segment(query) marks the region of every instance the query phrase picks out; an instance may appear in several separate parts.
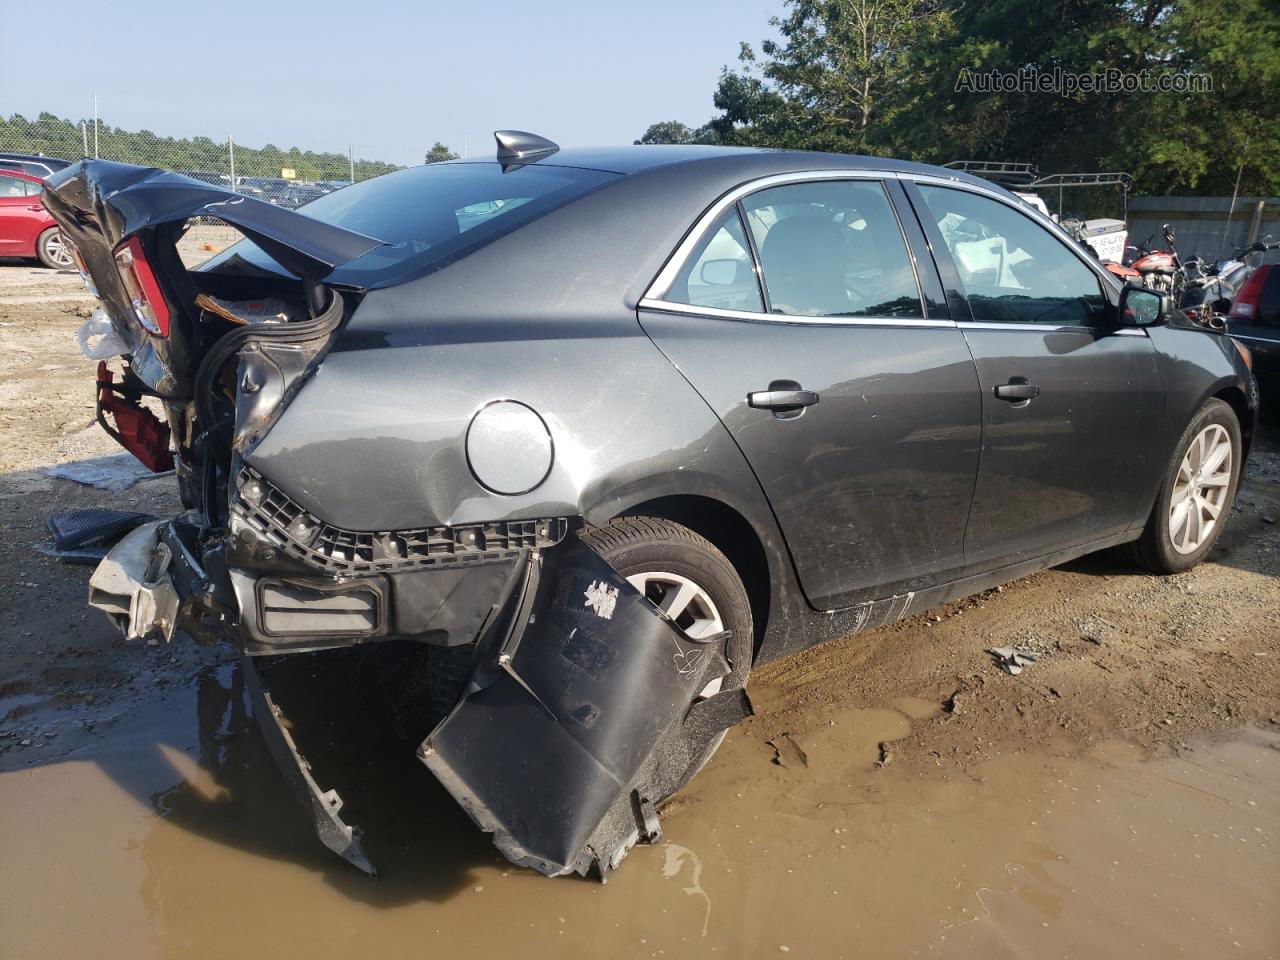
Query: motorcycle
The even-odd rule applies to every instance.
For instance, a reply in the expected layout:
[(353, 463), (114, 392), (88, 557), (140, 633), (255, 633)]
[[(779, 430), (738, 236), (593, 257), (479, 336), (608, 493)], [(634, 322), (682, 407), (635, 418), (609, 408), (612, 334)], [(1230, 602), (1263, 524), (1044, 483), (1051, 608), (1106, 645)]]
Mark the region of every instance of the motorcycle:
[(1175, 232), (1172, 226), (1165, 224), (1162, 231), (1167, 250), (1153, 250), (1147, 246), (1151, 238), (1138, 245), (1137, 249), (1143, 254), (1131, 263), (1132, 269), (1138, 273), (1142, 284), (1150, 289), (1173, 296), (1175, 300), (1180, 298), (1185, 280), (1184, 267), (1175, 247)]
[(1178, 306), (1193, 319), (1211, 325), (1225, 315), (1248, 278), (1257, 269), (1257, 258), (1269, 251), (1280, 247), (1280, 242), (1270, 242), (1269, 236), (1246, 247), (1235, 250), (1231, 257), (1207, 265), (1200, 257), (1191, 257), (1184, 266), (1185, 282)]

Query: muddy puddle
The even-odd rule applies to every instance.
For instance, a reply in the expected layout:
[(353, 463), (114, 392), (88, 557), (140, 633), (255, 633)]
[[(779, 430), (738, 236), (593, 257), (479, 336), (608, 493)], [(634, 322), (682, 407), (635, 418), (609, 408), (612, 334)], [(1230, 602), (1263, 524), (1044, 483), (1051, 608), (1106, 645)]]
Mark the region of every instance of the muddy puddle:
[[(465, 956), (808, 957), (1272, 957), (1280, 953), (1280, 735), (1249, 729), (1226, 741), (1200, 743), (1182, 756), (1144, 762), (1124, 743), (1105, 743), (1084, 754), (1002, 753), (970, 769), (894, 763), (893, 742), (938, 715), (939, 705), (911, 698), (825, 716), (812, 727), (763, 743), (749, 725), (732, 733), (710, 767), (664, 812), (665, 843), (636, 849), (607, 885), (575, 878), (552, 880), (508, 867), (424, 770), (360, 736), (346, 746), (348, 819), (366, 824), (369, 850), (383, 874), (371, 881), (320, 847), (258, 737), (235, 663), (210, 662), (192, 688), (168, 690), (143, 712), (122, 714), (96, 738), (0, 774), (0, 955), (6, 958), (295, 956), (350, 957)], [(358, 727), (368, 704), (346, 704), (325, 736)]]

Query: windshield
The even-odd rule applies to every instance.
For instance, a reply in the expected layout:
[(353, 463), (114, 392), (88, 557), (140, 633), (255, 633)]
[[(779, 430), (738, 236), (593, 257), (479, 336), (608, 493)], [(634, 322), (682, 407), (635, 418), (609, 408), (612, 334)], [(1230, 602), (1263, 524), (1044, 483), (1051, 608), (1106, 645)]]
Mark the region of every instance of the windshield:
[[(620, 174), (581, 168), (527, 165), (504, 172), (500, 163), (438, 163), (407, 169), (349, 186), (304, 204), (299, 213), (384, 241), (384, 245), (333, 271), (326, 282), (365, 288), (393, 285), (443, 267), (541, 215), (616, 179)], [(209, 260), (200, 269), (225, 274), (250, 275), (291, 275), (254, 243), (244, 239)]]

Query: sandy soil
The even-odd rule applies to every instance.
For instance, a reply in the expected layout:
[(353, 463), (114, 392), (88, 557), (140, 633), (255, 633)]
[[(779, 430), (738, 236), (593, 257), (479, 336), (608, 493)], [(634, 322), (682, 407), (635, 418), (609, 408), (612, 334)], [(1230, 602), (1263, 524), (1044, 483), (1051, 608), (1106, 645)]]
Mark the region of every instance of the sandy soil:
[[(709, 768), (664, 811), (665, 844), (637, 850), (608, 886), (544, 880), (508, 868), (421, 769), (363, 767), (349, 801), (387, 870), (371, 882), (320, 850), (247, 720), (237, 665), (227, 651), (182, 641), (164, 649), (126, 645), (84, 601), (89, 568), (64, 565), (37, 552), (51, 511), (101, 504), (164, 513), (176, 508), (172, 479), (148, 479), (117, 495), (45, 476), (44, 467), (116, 454), (93, 421), (93, 364), (80, 356), (73, 335), (91, 308), (76, 276), (0, 261), (0, 844), (0, 957), (257, 955), (393, 955), (520, 948), (532, 957), (623, 950), (623, 955), (998, 956), (1280, 956), (1280, 854), (1280, 455), (1267, 435), (1255, 453), (1228, 530), (1209, 563), (1166, 579), (1133, 572), (1108, 556), (1090, 557), (893, 626), (833, 643), (757, 671), (750, 687), (758, 715), (733, 732)], [(1018, 678), (1000, 672), (985, 650), (1014, 643), (1033, 647), (1042, 656)]]

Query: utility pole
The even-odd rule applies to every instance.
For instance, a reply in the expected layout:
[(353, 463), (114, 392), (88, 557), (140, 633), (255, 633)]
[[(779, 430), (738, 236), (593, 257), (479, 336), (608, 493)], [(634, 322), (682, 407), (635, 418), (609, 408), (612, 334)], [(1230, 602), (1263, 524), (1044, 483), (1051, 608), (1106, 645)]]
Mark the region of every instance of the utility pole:
[(98, 100), (97, 93), (93, 93), (93, 112), (94, 134), (94, 159), (99, 158), (99, 131), (98, 108)]
[(232, 136), (228, 134), (229, 173), (231, 189), (235, 191), (236, 183), (234, 148), (234, 142)]
[(349, 177), (350, 183), (355, 184), (354, 166), (353, 153), (351, 144), (348, 145), (349, 163)]

